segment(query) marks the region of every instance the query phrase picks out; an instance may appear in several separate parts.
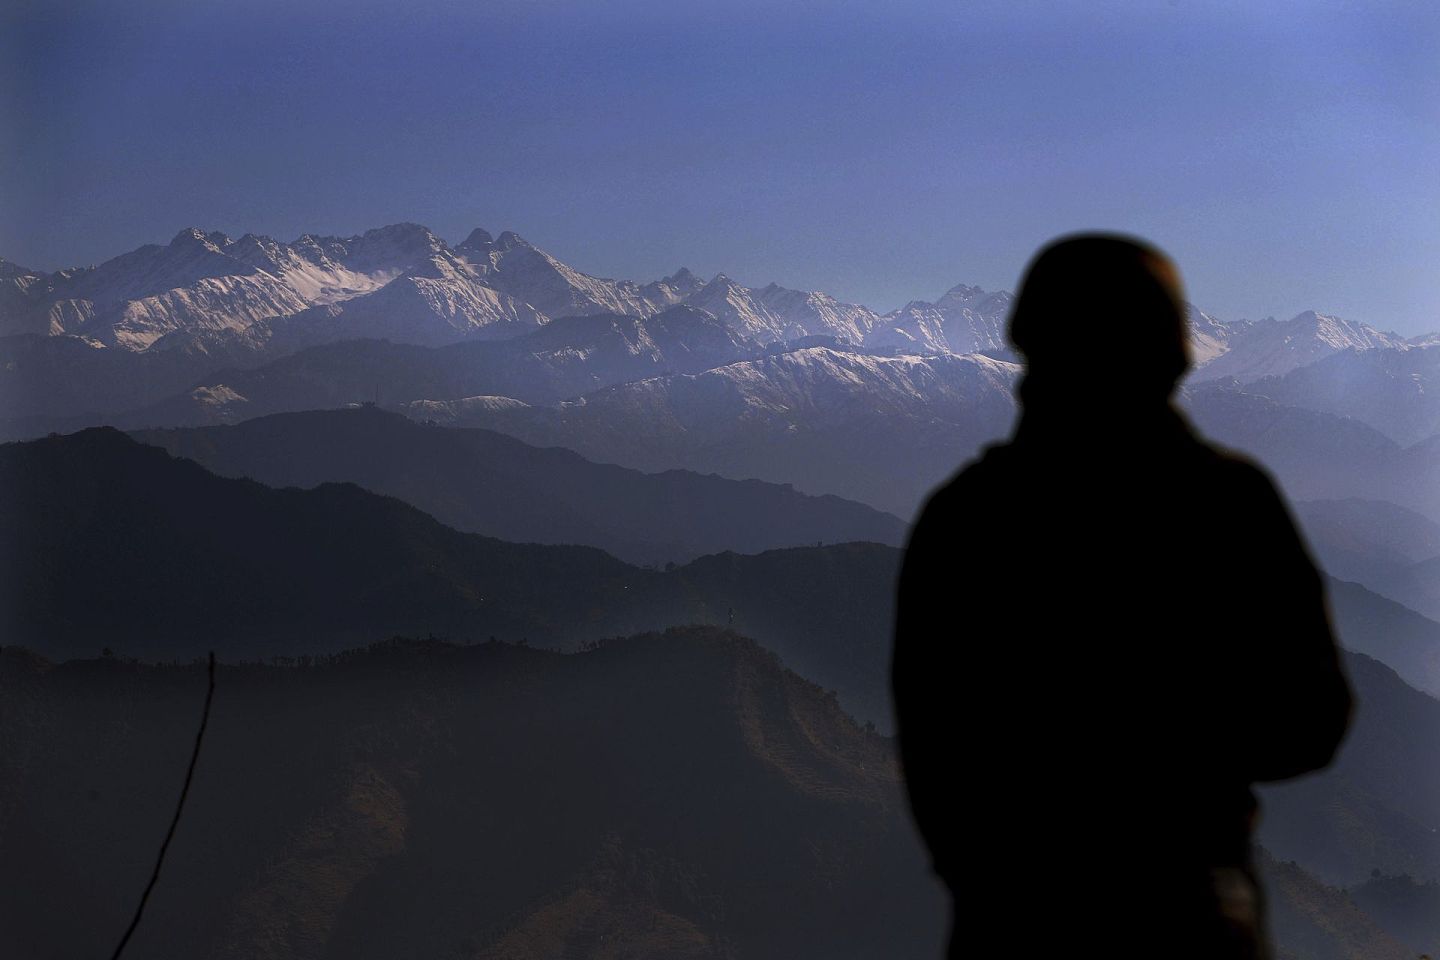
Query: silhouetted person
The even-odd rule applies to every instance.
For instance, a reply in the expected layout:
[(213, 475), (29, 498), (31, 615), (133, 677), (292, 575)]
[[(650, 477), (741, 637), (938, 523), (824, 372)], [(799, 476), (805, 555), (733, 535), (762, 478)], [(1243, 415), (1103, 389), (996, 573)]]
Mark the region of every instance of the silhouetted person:
[(1094, 955), (1101, 957), (1251, 957), (1267, 955), (1251, 861), (1255, 782), (1293, 777), (1328, 764), (1346, 728), (1352, 703), (1330, 627), (1321, 579), (1270, 479), (1254, 464), (1201, 443), (1170, 401), (1177, 381), (1190, 365), (1179, 276), (1162, 253), (1126, 237), (1085, 234), (1056, 241), (1033, 260), (1014, 307), (1008, 333), (1028, 365), (1019, 390), (1022, 414), (1010, 443), (994, 446), (932, 495), (912, 532), (901, 579), (892, 676), (902, 752), (914, 815), (940, 875), (955, 896), (951, 956)]

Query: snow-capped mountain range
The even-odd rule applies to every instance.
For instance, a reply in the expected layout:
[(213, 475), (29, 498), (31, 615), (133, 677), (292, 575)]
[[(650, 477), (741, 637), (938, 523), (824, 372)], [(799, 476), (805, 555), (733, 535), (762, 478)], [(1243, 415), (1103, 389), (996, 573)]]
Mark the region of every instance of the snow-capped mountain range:
[[(320, 343), (366, 337), (433, 346), (470, 339), (502, 339), (532, 330), (556, 318), (609, 312), (646, 318), (683, 303), (708, 311), (759, 345), (816, 334), (838, 337), (859, 344), (884, 323), (873, 311), (817, 292), (791, 290), (772, 284), (761, 289), (749, 289), (720, 274), (706, 282), (686, 269), (649, 283), (595, 277), (574, 269), (508, 230), (496, 238), (479, 228), (453, 248), (423, 226), (400, 223), (348, 238), (305, 235), (290, 244), (249, 234), (238, 239), (193, 228), (180, 231), (166, 246), (148, 245), (95, 266), (44, 274), (4, 262), (0, 273), (0, 335), (80, 336), (94, 345), (139, 352), (185, 344), (246, 350), (272, 356)], [(944, 349), (944, 343), (920, 343), (925, 350)]]
[(1010, 296), (960, 284), (933, 303), (918, 300), (883, 316), (864, 306), (842, 302), (826, 293), (779, 287), (746, 288), (722, 272), (706, 282), (685, 268), (649, 283), (595, 277), (576, 270), (508, 230), (496, 238), (478, 228), (453, 249), (423, 226), (402, 223), (347, 238), (306, 235), (289, 244), (248, 234), (238, 239), (193, 228), (182, 230), (167, 246), (148, 245), (95, 266), (45, 274), (0, 261), (0, 334), (76, 335), (95, 345), (137, 352), (180, 345), (248, 350), (272, 356), (321, 343), (366, 337), (429, 345), (513, 336), (561, 317), (607, 313), (648, 317), (682, 303), (713, 314), (740, 335), (761, 345), (819, 335), (902, 353), (964, 353), (1007, 350), (1002, 331)]
[[(741, 337), (762, 345), (819, 335), (891, 354), (1007, 354), (1004, 328), (1012, 295), (960, 283), (932, 302), (917, 299), (884, 315), (819, 291), (744, 286), (723, 273), (705, 281), (687, 269), (646, 283), (592, 276), (564, 263), (509, 230), (496, 237), (479, 228), (454, 247), (418, 224), (395, 224), (346, 238), (308, 234), (288, 243), (252, 234), (237, 238), (193, 228), (182, 230), (166, 245), (147, 245), (99, 264), (47, 274), (0, 260), (0, 335), (76, 336), (93, 346), (140, 352), (183, 347), (236, 356), (275, 357), (309, 346), (348, 339), (371, 338), (434, 346), (466, 340), (511, 338), (561, 317), (606, 313), (648, 318), (681, 303), (714, 315)], [(1421, 345), (1353, 321), (1307, 312), (1287, 321), (1225, 323), (1192, 306), (1190, 319), (1199, 379), (1234, 378), (1242, 383), (1283, 374), (1336, 352), (1407, 348)]]
[[(1010, 391), (1021, 371), (1004, 335), (1012, 295), (963, 284), (885, 314), (817, 291), (746, 286), (721, 273), (705, 281), (685, 268), (650, 283), (597, 277), (576, 269), (507, 230), (496, 237), (479, 228), (453, 247), (421, 225), (398, 224), (346, 238), (305, 235), (290, 243), (190, 229), (94, 266), (46, 274), (0, 260), (0, 436), (15, 439), (106, 422), (129, 428), (234, 422), (260, 415), (378, 400), (417, 419), (481, 425), (643, 469), (682, 467), (798, 484), (809, 492), (837, 492), (906, 515), (926, 489), (985, 442), (1004, 436), (1015, 410)], [(1398, 453), (1440, 432), (1440, 336), (1407, 338), (1311, 310), (1289, 319), (1225, 322), (1191, 305), (1188, 316), (1194, 362), (1184, 396), (1215, 437), (1272, 458), (1298, 484), (1311, 484), (1319, 450), (1347, 438), (1360, 446), (1341, 460), (1386, 462), (1393, 501), (1429, 513), (1440, 505), (1409, 488), (1428, 484), (1430, 458)], [(1119, 327), (1094, 291), (1077, 291), (1068, 321), (1093, 332), (1093, 350), (1076, 359), (1101, 376), (1126, 375), (1106, 366), (1107, 336)], [(1346, 486), (1305, 487), (1307, 496), (1363, 494), (1377, 481), (1367, 473)]]
[[(0, 335), (74, 336), (89, 345), (138, 353), (183, 348), (249, 365), (319, 344), (362, 338), (435, 346), (467, 340), (509, 339), (563, 317), (608, 314), (648, 318), (681, 304), (713, 314), (740, 338), (762, 346), (816, 335), (895, 355), (987, 354), (1009, 356), (1004, 331), (1012, 294), (959, 284), (932, 302), (917, 299), (883, 315), (863, 305), (843, 302), (826, 293), (778, 286), (746, 287), (721, 272), (707, 282), (685, 268), (650, 283), (596, 277), (573, 268), (509, 230), (495, 237), (479, 228), (453, 247), (425, 227), (407, 223), (382, 227), (348, 238), (308, 234), (288, 243), (250, 233), (238, 238), (188, 227), (165, 245), (146, 245), (95, 266), (43, 273), (0, 260)], [(1435, 337), (1408, 340), (1357, 322), (1308, 311), (1286, 320), (1224, 322), (1192, 306), (1189, 317), (1196, 368), (1191, 382), (1231, 379), (1241, 384), (1279, 376), (1337, 354), (1404, 351), (1434, 346)], [(1104, 324), (1097, 325), (1097, 349), (1103, 349)]]

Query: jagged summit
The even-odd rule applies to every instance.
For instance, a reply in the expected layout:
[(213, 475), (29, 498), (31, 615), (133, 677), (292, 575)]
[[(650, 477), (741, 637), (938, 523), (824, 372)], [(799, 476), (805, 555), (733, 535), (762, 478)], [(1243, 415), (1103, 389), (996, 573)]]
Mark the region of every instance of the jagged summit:
[(367, 245), (389, 244), (400, 250), (427, 251), (432, 252), (447, 248), (444, 242), (425, 226), (408, 222), (403, 222), (369, 230), (355, 238), (350, 238), (349, 243), (361, 242)]
[(517, 247), (531, 247), (531, 244), (515, 232), (510, 230), (504, 230), (493, 243), (499, 250), (508, 250)]
[(987, 292), (979, 286), (969, 285), (961, 283), (951, 288), (942, 296), (941, 300), (949, 298), (968, 300), (982, 296)]
[(464, 250), (472, 248), (479, 248), (486, 247), (494, 243), (494, 238), (488, 231), (479, 227), (475, 227), (462, 243), (456, 248), (459, 250)]
[(1290, 322), (1293, 326), (1314, 330), (1316, 335), (1341, 348), (1371, 349), (1377, 347), (1393, 346), (1400, 338), (1397, 334), (1380, 331), (1364, 323), (1347, 320), (1334, 315), (1323, 314), (1313, 310), (1307, 310), (1296, 315)]
[(232, 242), (230, 237), (221, 231), (213, 231), (207, 232), (192, 226), (180, 230), (169, 243), (169, 247), (183, 247), (197, 245), (202, 245), (218, 251)]
[(414, 222), (404, 221), (382, 226), (365, 231), (361, 236), (366, 239), (379, 238), (410, 239), (422, 239), (429, 240), (435, 236), (428, 227)]
[(39, 271), (27, 268), (0, 257), (0, 280), (44, 275)]

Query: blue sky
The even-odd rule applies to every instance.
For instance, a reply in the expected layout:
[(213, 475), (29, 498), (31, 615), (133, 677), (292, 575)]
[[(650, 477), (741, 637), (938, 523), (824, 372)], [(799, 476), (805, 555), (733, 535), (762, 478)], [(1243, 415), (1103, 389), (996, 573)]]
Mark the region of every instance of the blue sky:
[(685, 265), (705, 275), (723, 270), (743, 282), (817, 288), (883, 309), (939, 294), (957, 281), (1011, 289), (1032, 251), (1053, 235), (1080, 228), (1123, 229), (1150, 237), (1178, 258), (1193, 300), (1226, 319), (1320, 309), (1410, 334), (1440, 327), (1440, 15), (1432, 3), (1025, 2), (841, 3), (483, 1), (12, 3), (0, 22), (0, 256), (43, 269), (95, 262), (190, 225), (290, 239), (304, 232), (345, 234), (410, 219), (458, 242), (474, 226), (514, 230), (588, 273), (649, 279)]

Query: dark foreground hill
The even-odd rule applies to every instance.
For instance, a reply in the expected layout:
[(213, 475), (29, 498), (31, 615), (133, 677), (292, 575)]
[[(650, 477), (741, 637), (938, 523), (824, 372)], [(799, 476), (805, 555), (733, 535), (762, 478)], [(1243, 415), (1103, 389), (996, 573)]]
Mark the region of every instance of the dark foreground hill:
[(188, 658), (212, 648), (226, 656), (252, 658), (339, 650), (389, 635), (438, 635), (462, 641), (490, 639), (561, 647), (678, 624), (728, 624), (755, 637), (805, 675), (837, 691), (854, 714), (886, 725), (890, 713), (884, 687), (898, 550), (868, 542), (788, 549), (754, 556), (719, 554), (664, 573), (635, 567), (594, 548), (511, 543), (453, 530), (401, 501), (345, 484), (277, 490), (252, 481), (223, 478), (106, 428), (0, 447), (0, 625), (0, 636), (58, 658), (95, 655), (103, 647), (143, 658)]
[[(946, 910), (909, 825), (891, 742), (855, 725), (826, 692), (783, 669), (771, 654), (725, 630), (693, 629), (610, 641), (587, 653), (566, 655), (506, 645), (386, 644), (304, 667), (221, 666), (212, 716), (191, 797), (159, 885), (129, 958), (546, 958), (555, 957), (932, 958), (939, 955)], [(51, 665), (10, 646), (0, 664), (0, 840), (7, 882), (0, 884), (0, 954), (14, 958), (107, 956), (145, 884), (180, 782), (205, 689), (202, 666), (146, 667), (111, 659)]]
[[(287, 666), (224, 665), (194, 787), (162, 878), (129, 955), (134, 958), (475, 958), (630, 957), (634, 958), (937, 957), (946, 909), (910, 827), (890, 741), (863, 730), (840, 711), (832, 696), (788, 671), (752, 642), (716, 628), (690, 628), (606, 642), (587, 652), (567, 655), (499, 643), (462, 647), (429, 641), (395, 641)], [(0, 848), (5, 876), (24, 879), (0, 885), (0, 956), (104, 956), (128, 920), (167, 824), (203, 699), (203, 666), (143, 666), (112, 657), (55, 665), (12, 645), (0, 658)], [(1388, 874), (1347, 890), (1322, 884), (1306, 867), (1262, 857), (1279, 956), (1296, 960), (1402, 960), (1431, 943), (1436, 885)], [(972, 911), (977, 947), (988, 939)]]
[(822, 542), (870, 541), (899, 546), (906, 530), (899, 518), (834, 496), (811, 497), (779, 484), (733, 480), (676, 470), (653, 474), (589, 461), (568, 450), (535, 447), (489, 430), (429, 427), (374, 407), (272, 415), (233, 426), (136, 432), (136, 438), (197, 462), (221, 476), (246, 477), (277, 487), (350, 481), (372, 491), (404, 499), (454, 528), (512, 541), (593, 545), (631, 563), (687, 562), (701, 555), (731, 550), (743, 553)]

